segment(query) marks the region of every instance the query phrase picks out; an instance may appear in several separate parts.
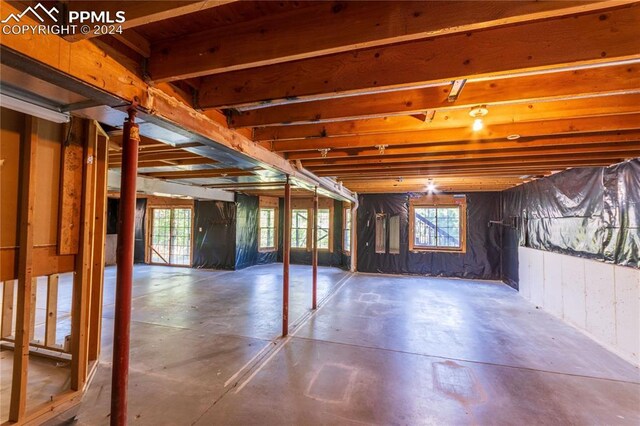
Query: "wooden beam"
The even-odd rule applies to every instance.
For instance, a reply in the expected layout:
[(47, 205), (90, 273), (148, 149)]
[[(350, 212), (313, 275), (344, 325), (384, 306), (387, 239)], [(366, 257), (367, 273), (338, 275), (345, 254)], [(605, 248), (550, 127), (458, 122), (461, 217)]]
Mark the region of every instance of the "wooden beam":
[(341, 167), (346, 167), (356, 169), (360, 166), (370, 166), (408, 163), (413, 164), (429, 162), (437, 164), (441, 162), (453, 160), (482, 160), (489, 163), (496, 158), (503, 158), (509, 155), (520, 158), (547, 156), (551, 158), (562, 155), (572, 155), (579, 156), (585, 154), (599, 153), (606, 154), (615, 153), (624, 157), (626, 153), (633, 153), (640, 145), (640, 141), (610, 145), (605, 144), (586, 146), (576, 146), (568, 148), (560, 148), (552, 147), (544, 149), (533, 149), (523, 148), (499, 150), (494, 150), (486, 152), (479, 152), (471, 151), (463, 152), (451, 151), (445, 154), (434, 154), (428, 153), (421, 155), (385, 156), (361, 158), (334, 159), (326, 161), (320, 160), (309, 161), (302, 163), (306, 168), (317, 171)]
[[(529, 115), (538, 111), (548, 111), (555, 114), (580, 113), (585, 115), (606, 114), (599, 109), (619, 103), (620, 108), (636, 106), (637, 111), (640, 88), (640, 64), (627, 64), (566, 71), (559, 71), (547, 74), (473, 81), (468, 82), (454, 104), (447, 101), (450, 85), (398, 91), (290, 104), (279, 105), (246, 111), (230, 117), (229, 122), (230, 127), (253, 127), (298, 124), (318, 123), (417, 114), (429, 110), (437, 110), (436, 115), (429, 125), (434, 128), (445, 114), (451, 114), (450, 110), (464, 110), (468, 112), (470, 108), (479, 104), (489, 105), (490, 114), (487, 119), (500, 115), (508, 116), (514, 113), (506, 109), (516, 106), (525, 107), (532, 104), (536, 109), (518, 111), (518, 115)], [(628, 94), (636, 92), (631, 96), (620, 96), (602, 97), (603, 94)], [(266, 139), (261, 135), (257, 135), (255, 140)], [(269, 129), (256, 129), (268, 134)], [(336, 132), (325, 130), (330, 135)], [(497, 105), (504, 105), (501, 110)]]
[(26, 409), (29, 356), (30, 328), (29, 330), (31, 312), (36, 308), (32, 304), (31, 295), (34, 276), (33, 271), (33, 228), (34, 204), (36, 189), (36, 156), (38, 141), (38, 119), (26, 114), (25, 119), (25, 126), (21, 145), (20, 178), (19, 251), (18, 266), (18, 285), (13, 366), (9, 415), (9, 421), (18, 422), (24, 418)]
[(200, 91), (200, 106), (213, 108), (282, 101), (289, 99), (320, 99), (339, 95), (369, 93), (403, 87), (418, 87), (444, 81), (519, 73), (536, 73), (546, 70), (640, 58), (636, 43), (640, 36), (640, 4), (603, 12), (596, 12), (578, 16), (533, 22), (463, 34), (448, 35), (425, 40), (332, 55), (203, 77)]
[[(108, 12), (114, 17), (116, 11), (124, 11), (126, 20), (121, 25), (124, 30), (169, 19), (183, 15), (196, 12), (230, 3), (236, 0), (176, 1), (165, 0), (163, 1), (123, 1), (119, 2), (113, 1), (80, 1), (76, 0), (67, 2), (69, 11), (85, 11)], [(66, 40), (75, 41), (96, 37), (92, 32), (88, 34), (77, 34), (66, 36)]]
[(568, 164), (572, 161), (634, 158), (640, 155), (640, 146), (637, 145), (633, 147), (601, 152), (565, 153), (560, 152), (553, 155), (536, 153), (535, 155), (514, 157), (508, 153), (491, 158), (476, 158), (472, 156), (466, 156), (432, 160), (427, 158), (399, 159), (395, 162), (393, 158), (384, 163), (373, 161), (356, 165), (352, 164), (322, 165), (306, 165), (308, 169), (315, 171), (320, 175), (324, 175), (328, 172), (358, 171), (369, 170), (408, 169), (424, 167), (443, 167), (452, 168), (456, 166), (478, 166), (489, 167), (503, 165), (511, 167), (521, 164), (548, 164), (561, 161)]
[[(310, 174), (302, 173), (282, 157), (256, 144), (245, 136), (226, 127), (204, 113), (197, 111), (175, 97), (148, 85), (140, 76), (129, 70), (88, 40), (72, 43), (52, 34), (24, 34), (0, 37), (1, 61), (6, 64), (10, 61), (13, 67), (35, 73), (46, 81), (52, 81), (59, 86), (69, 88), (86, 93), (87, 97), (103, 100), (110, 105), (137, 102), (144, 120), (151, 121), (164, 128), (186, 132), (206, 144), (270, 170), (288, 174), (299, 185), (316, 186), (340, 199), (353, 201), (353, 194), (329, 179), (320, 179)], [(0, 0), (4, 13), (20, 13), (12, 4), (4, 0)], [(35, 21), (25, 15), (20, 23), (32, 25), (38, 25)], [(100, 77), (96, 77), (96, 69), (100, 69)], [(81, 62), (69, 58), (83, 58)]]
[(236, 169), (232, 168), (230, 169), (214, 169), (192, 170), (186, 170), (163, 172), (158, 172), (144, 173), (143, 175), (147, 177), (163, 179), (179, 179), (202, 178), (222, 177), (231, 176), (254, 176), (256, 171)]
[(234, 25), (230, 28), (220, 27), (153, 44), (149, 72), (154, 81), (171, 81), (280, 63), (366, 48), (488, 28), (496, 26), (511, 25), (534, 19), (545, 19), (607, 8), (620, 3), (608, 2), (569, 2), (495, 1), (479, 3), (459, 2), (327, 2)]
[[(315, 124), (258, 128), (254, 128), (254, 138), (258, 143), (273, 140), (287, 140), (306, 139), (331, 136), (342, 136), (438, 129), (469, 128), (474, 123), (469, 114), (470, 109), (465, 108), (460, 110), (451, 110), (437, 113), (433, 121), (429, 123), (419, 122), (411, 116), (393, 116), (389, 117)], [(559, 119), (567, 119), (625, 114), (639, 112), (639, 107), (634, 102), (640, 99), (640, 95), (625, 95), (623, 96), (609, 96), (578, 100), (530, 103), (494, 106), (489, 109), (489, 113), (483, 120), (485, 127), (511, 123), (523, 123)], [(270, 145), (262, 143), (266, 148)]]
[(123, 32), (123, 34), (113, 34), (114, 38), (122, 43), (145, 58), (149, 58), (151, 54), (150, 42), (133, 29)]
[[(540, 148), (558, 148), (580, 146), (588, 146), (592, 144), (603, 144), (614, 145), (618, 143), (635, 142), (640, 141), (640, 131), (623, 131), (625, 132), (585, 134), (571, 135), (564, 137), (521, 138), (516, 141), (493, 140), (489, 141), (459, 141), (449, 143), (391, 147), (385, 149), (384, 157), (394, 156), (421, 155), (443, 153), (457, 153), (501, 150), (526, 150)], [(380, 157), (380, 149), (369, 148), (347, 150), (330, 150), (324, 158), (319, 151), (309, 151), (291, 152), (286, 155), (289, 160), (302, 160), (304, 165), (311, 160), (319, 160), (327, 163), (334, 159), (355, 160), (370, 157)]]
[(58, 222), (58, 254), (63, 255), (78, 253), (79, 239), (79, 225), (81, 205), (80, 197), (82, 186), (83, 147), (76, 134), (82, 131), (81, 120), (73, 120), (65, 126), (65, 134), (70, 134), (67, 143), (62, 144), (59, 213), (59, 217), (65, 219)]
[[(61, 256), (57, 255), (55, 245), (46, 246), (34, 247), (33, 252), (33, 257), (39, 260), (33, 266), (33, 276), (44, 276), (56, 273), (72, 272), (74, 268), (75, 255), (65, 255)], [(19, 248), (10, 247), (10, 248), (0, 248), (0, 281), (12, 280), (18, 278), (18, 271), (16, 267), (19, 255)]]
[(636, 130), (640, 128), (640, 114), (625, 114), (613, 116), (554, 120), (549, 120), (544, 122), (518, 123), (489, 126), (478, 132), (473, 132), (470, 127), (454, 129), (426, 130), (368, 135), (347, 136), (318, 138), (303, 140), (292, 140), (267, 142), (274, 151), (284, 152), (326, 149), (339, 149), (372, 148), (378, 145), (385, 145), (389, 147), (404, 145), (432, 145), (438, 143), (460, 141), (478, 142), (483, 140), (506, 139), (508, 135), (516, 134), (526, 138), (554, 135), (568, 136), (573, 134), (602, 132), (624, 130)]

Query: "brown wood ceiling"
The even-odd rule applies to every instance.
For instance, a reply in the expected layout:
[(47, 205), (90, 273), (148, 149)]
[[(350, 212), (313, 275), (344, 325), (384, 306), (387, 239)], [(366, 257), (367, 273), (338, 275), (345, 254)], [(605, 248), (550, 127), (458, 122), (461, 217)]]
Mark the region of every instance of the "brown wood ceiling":
[[(327, 2), (227, 1), (99, 2), (90, 2), (93, 9), (127, 9), (127, 28), (122, 36), (93, 39), (131, 69), (145, 73), (150, 81), (196, 108), (206, 111), (259, 143), (321, 176), (335, 177), (351, 190), (362, 192), (422, 191), (431, 178), (442, 191), (500, 190), (571, 167), (607, 165), (640, 155), (640, 3), (631, 1), (425, 1)], [(140, 155), (145, 167), (212, 163), (180, 149), (149, 147)], [(488, 110), (482, 131), (472, 132), (471, 108), (484, 104)], [(457, 97), (450, 98), (453, 81), (467, 80)], [(179, 178), (181, 171), (149, 174), (166, 179)], [(191, 170), (182, 172), (184, 177), (214, 175)], [(117, 151), (109, 163), (117, 168)], [(69, 7), (83, 7), (82, 2), (70, 2)]]

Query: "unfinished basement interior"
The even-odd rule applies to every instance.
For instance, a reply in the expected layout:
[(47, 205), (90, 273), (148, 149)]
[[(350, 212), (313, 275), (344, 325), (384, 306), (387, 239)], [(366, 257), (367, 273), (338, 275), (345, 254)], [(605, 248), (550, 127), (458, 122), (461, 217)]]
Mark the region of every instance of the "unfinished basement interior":
[(0, 424), (5, 425), (633, 425), (640, 422), (640, 2), (624, 0), (538, 1), (255, 1), (251, 0), (159, 1), (0, 1)]

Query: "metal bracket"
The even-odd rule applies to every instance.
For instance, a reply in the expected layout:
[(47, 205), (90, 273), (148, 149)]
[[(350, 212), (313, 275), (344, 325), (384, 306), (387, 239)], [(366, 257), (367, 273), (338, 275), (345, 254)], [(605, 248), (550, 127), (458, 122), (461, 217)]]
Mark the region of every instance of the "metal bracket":
[(386, 147), (388, 147), (388, 145), (375, 145), (375, 149), (376, 147), (379, 151), (379, 154), (382, 155), (384, 155)]
[(329, 148), (325, 148), (323, 149), (318, 149), (318, 150), (321, 154), (322, 158), (326, 158), (328, 153), (331, 149)]

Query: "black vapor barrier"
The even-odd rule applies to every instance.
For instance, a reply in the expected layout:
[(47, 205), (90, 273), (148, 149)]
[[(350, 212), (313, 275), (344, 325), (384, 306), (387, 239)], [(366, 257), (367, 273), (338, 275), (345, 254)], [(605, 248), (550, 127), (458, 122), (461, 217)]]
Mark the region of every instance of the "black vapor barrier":
[(209, 269), (234, 269), (236, 262), (236, 208), (235, 203), (219, 201), (194, 201), (194, 244), (193, 267)]
[(237, 194), (237, 223), (236, 246), (236, 261), (235, 265), (236, 269), (242, 269), (254, 265), (272, 263), (277, 261), (277, 251), (263, 252), (259, 252), (259, 197)]
[[(500, 193), (466, 193), (467, 205), (467, 253), (452, 253), (429, 251), (410, 252), (409, 247), (409, 194), (372, 194), (359, 196), (359, 206), (357, 210), (357, 270), (361, 272), (371, 272), (472, 278), (477, 279), (501, 279), (501, 233), (498, 227), (489, 225), (491, 221), (497, 221), (500, 217)], [(390, 217), (399, 216), (399, 229), (400, 237), (396, 255), (388, 252), (376, 254), (376, 215), (382, 213)]]
[[(144, 198), (138, 198), (136, 201), (135, 226), (134, 260), (134, 263), (145, 263), (145, 243), (146, 213), (147, 200)], [(107, 203), (107, 234), (115, 234), (118, 232), (119, 214), (119, 210), (120, 200), (117, 198), (108, 198)]]
[[(341, 201), (334, 200), (333, 211), (333, 226), (332, 231), (333, 245), (332, 250), (318, 250), (318, 266), (324, 266), (345, 268), (349, 266), (349, 263), (344, 263), (345, 257), (343, 253), (342, 242), (343, 216), (343, 210)], [(305, 249), (290, 249), (290, 264), (312, 265), (312, 251)], [(280, 240), (278, 255), (278, 261), (282, 263), (283, 255), (283, 247), (282, 243), (283, 231), (281, 225), (279, 234)], [(284, 199), (281, 197), (279, 204), (279, 216), (280, 224), (284, 224)]]
[(503, 217), (512, 239), (518, 242), (505, 248), (505, 278), (510, 282), (517, 282), (517, 245), (587, 258), (628, 266), (639, 267), (640, 236), (639, 232), (640, 212), (640, 158), (608, 167), (580, 168), (568, 170), (503, 192)]

